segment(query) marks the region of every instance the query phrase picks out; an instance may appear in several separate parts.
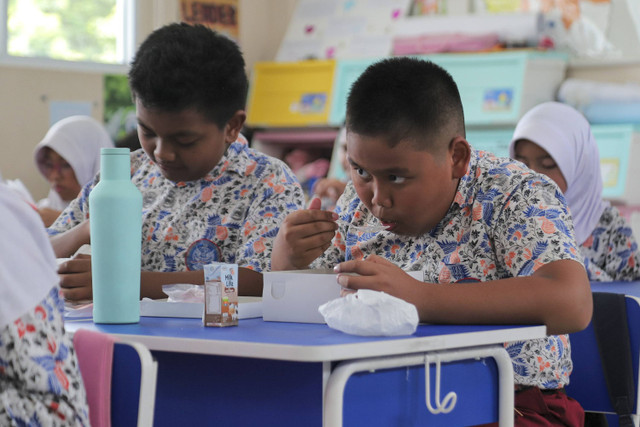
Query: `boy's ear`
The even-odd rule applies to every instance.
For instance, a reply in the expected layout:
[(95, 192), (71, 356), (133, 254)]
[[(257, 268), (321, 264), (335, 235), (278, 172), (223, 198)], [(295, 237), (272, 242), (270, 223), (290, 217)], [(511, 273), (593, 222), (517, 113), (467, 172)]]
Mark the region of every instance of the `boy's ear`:
[(234, 114), (230, 120), (227, 123), (225, 127), (226, 138), (226, 142), (230, 144), (237, 140), (239, 134), (243, 126), (246, 119), (246, 112), (243, 110), (237, 110)]
[(452, 163), (452, 178), (458, 179), (462, 177), (466, 174), (471, 154), (471, 148), (466, 139), (460, 136), (456, 136), (450, 143), (449, 150), (450, 156)]

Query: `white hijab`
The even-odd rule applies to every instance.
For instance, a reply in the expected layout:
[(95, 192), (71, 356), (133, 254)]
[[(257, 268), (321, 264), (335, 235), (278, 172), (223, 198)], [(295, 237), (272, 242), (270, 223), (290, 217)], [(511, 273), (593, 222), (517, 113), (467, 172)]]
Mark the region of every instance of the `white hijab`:
[(522, 139), (530, 140), (548, 152), (557, 164), (567, 183), (565, 195), (573, 218), (576, 240), (580, 246), (592, 233), (608, 203), (602, 200), (602, 181), (598, 148), (589, 124), (582, 114), (568, 105), (556, 102), (547, 102), (536, 106), (526, 113), (518, 123), (509, 147), (509, 155), (513, 158), (515, 154), (515, 143)]
[[(100, 152), (102, 147), (114, 147), (113, 142), (103, 125), (91, 117), (85, 116), (71, 116), (55, 123), (49, 130), (42, 141), (37, 145), (34, 153), (35, 161), (42, 175), (45, 175), (43, 167), (44, 155), (44, 148), (48, 147), (54, 150), (70, 164), (81, 187), (87, 184), (100, 169)], [(62, 211), (70, 202), (63, 201), (55, 191), (51, 189), (45, 201), (39, 205)]]
[(0, 182), (0, 234), (2, 238), (0, 242), (0, 328), (12, 322), (36, 306), (59, 281), (57, 274), (56, 260), (48, 237), (42, 225), (42, 221), (36, 211), (31, 207), (4, 183)]

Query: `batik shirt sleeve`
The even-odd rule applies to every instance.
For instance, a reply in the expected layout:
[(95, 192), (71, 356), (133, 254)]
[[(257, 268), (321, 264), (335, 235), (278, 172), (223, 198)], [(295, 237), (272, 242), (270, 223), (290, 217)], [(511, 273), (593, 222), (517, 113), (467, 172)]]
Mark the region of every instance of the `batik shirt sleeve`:
[(63, 302), (58, 288), (54, 287), (37, 306), (0, 330), (0, 425), (89, 426), (88, 408), (84, 386), (70, 336), (66, 334), (63, 325)]
[(238, 248), (235, 263), (241, 266), (258, 271), (270, 271), (271, 255), (273, 242), (283, 220), (290, 212), (300, 209), (304, 206), (304, 194), (293, 173), (281, 162), (273, 159), (273, 172), (264, 175), (258, 188), (254, 193), (254, 202), (250, 205), (241, 231), (242, 243)]
[[(504, 212), (497, 224), (494, 237), (496, 253), (506, 269), (512, 276), (528, 276), (547, 263), (564, 259), (580, 261), (580, 256), (573, 234), (573, 226), (564, 197), (557, 187), (539, 176), (532, 175), (531, 179), (524, 181), (518, 191), (513, 193), (504, 207)], [(571, 349), (568, 335), (550, 335), (543, 339), (511, 342), (504, 345), (512, 360), (514, 371), (515, 384), (551, 389), (561, 388), (568, 384), (573, 365), (571, 358)]]
[(60, 215), (57, 219), (47, 230), (48, 234), (52, 236), (62, 233), (72, 228), (88, 219), (88, 200), (89, 194), (94, 186), (94, 181), (91, 181), (83, 187), (78, 197), (71, 202)]
[(637, 243), (630, 226), (615, 207), (609, 206), (604, 211), (598, 223), (590, 236), (582, 245), (580, 249), (584, 258), (584, 262), (591, 281), (630, 281), (640, 279), (640, 256)]
[(518, 189), (509, 195), (501, 213), (496, 220), (496, 226), (491, 237), (494, 243), (497, 259), (512, 276), (529, 276), (539, 268), (550, 262), (563, 259), (572, 259), (580, 262), (580, 257), (574, 237), (573, 224), (564, 197), (557, 187), (539, 176), (533, 174), (530, 179), (523, 181)]

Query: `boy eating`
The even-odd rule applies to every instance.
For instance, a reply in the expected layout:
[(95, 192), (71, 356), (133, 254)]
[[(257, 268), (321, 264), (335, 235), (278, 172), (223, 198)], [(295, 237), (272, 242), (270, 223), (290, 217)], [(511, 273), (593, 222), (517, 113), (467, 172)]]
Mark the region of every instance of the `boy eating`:
[[(472, 149), (465, 138), (463, 110), (457, 87), (450, 75), (434, 63), (410, 58), (390, 58), (370, 66), (353, 85), (347, 101), (347, 148), (351, 179), (334, 213), (319, 210), (319, 200), (314, 200), (309, 209), (288, 214), (278, 233), (272, 254), (272, 270), (335, 267), (340, 285), (353, 290), (366, 288), (385, 292), (416, 305), (422, 323), (545, 324), (550, 335), (545, 339), (505, 344), (515, 367), (517, 425), (529, 421), (555, 424), (580, 425), (585, 414), (579, 404), (562, 393), (572, 368), (568, 333), (584, 329), (591, 319), (592, 301), (589, 284), (573, 234), (573, 227), (564, 197), (553, 182), (508, 159), (500, 159)], [(380, 223), (387, 229), (375, 234), (356, 230), (356, 226)], [(414, 279), (402, 270), (423, 270), (426, 283)], [(539, 401), (543, 399), (549, 410), (539, 411)]]

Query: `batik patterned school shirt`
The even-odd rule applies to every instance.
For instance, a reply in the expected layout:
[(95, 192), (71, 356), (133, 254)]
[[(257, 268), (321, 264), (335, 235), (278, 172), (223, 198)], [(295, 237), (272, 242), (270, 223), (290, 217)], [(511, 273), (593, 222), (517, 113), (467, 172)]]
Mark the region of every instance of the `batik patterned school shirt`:
[[(350, 226), (339, 226), (331, 248), (311, 264), (313, 268), (331, 267), (346, 260), (360, 260), (371, 254), (382, 256), (405, 270), (423, 270), (426, 283), (452, 283), (466, 281), (487, 281), (519, 276), (529, 276), (541, 266), (555, 260), (580, 258), (573, 234), (573, 226), (565, 200), (555, 184), (544, 177), (508, 159), (494, 157), (484, 152), (472, 151), (470, 163), (465, 176), (461, 178), (454, 201), (446, 215), (430, 233), (417, 237), (399, 236), (390, 232), (368, 233), (350, 231), (351, 226), (378, 223), (371, 213), (360, 201), (351, 182), (339, 201), (336, 211)], [(560, 335), (541, 339), (507, 343), (506, 348), (513, 360), (515, 383), (543, 388), (560, 388), (567, 384), (572, 367), (568, 335)]]
[(65, 333), (63, 325), (64, 303), (56, 285), (38, 305), (14, 321), (0, 329), (0, 425), (89, 426), (88, 406), (84, 387), (70, 336)]
[[(274, 238), (284, 217), (291, 211), (301, 208), (305, 202), (301, 187), (291, 170), (281, 161), (250, 149), (243, 138), (231, 144), (217, 166), (209, 173), (198, 181), (174, 182), (166, 179), (142, 149), (132, 153), (132, 181), (140, 190), (143, 196), (142, 255), (142, 270), (164, 272), (199, 270), (213, 261), (231, 263), (259, 271), (270, 269), (270, 255)], [(49, 229), (49, 234), (55, 235), (73, 227), (89, 217), (88, 196), (95, 183), (89, 183)]]
[(640, 254), (638, 250), (637, 242), (629, 225), (614, 206), (608, 206), (603, 212), (597, 224), (592, 233), (580, 247), (581, 252), (584, 257), (584, 263), (591, 281), (630, 281), (640, 279)]

